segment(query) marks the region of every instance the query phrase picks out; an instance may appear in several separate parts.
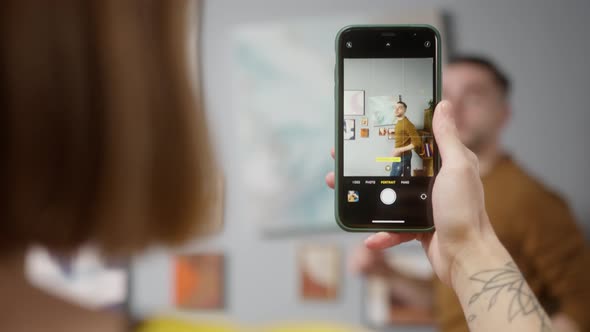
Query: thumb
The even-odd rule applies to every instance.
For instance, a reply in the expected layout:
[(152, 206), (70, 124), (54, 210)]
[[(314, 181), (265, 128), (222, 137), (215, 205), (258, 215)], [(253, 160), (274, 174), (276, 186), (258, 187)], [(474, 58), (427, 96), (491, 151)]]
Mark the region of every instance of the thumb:
[(451, 160), (462, 155), (463, 145), (458, 136), (458, 133), (454, 119), (453, 112), (453, 107), (450, 102), (443, 100), (436, 107), (433, 119), (433, 131), (440, 154), (443, 161)]

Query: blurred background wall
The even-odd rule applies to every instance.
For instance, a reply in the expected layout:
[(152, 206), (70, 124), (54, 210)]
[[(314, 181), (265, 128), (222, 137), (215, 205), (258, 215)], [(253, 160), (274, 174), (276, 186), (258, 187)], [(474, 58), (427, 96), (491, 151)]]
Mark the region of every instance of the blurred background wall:
[[(417, 8), (437, 8), (448, 14), (452, 48), (460, 53), (469, 52), (491, 56), (511, 77), (515, 86), (512, 101), (514, 115), (504, 139), (506, 147), (520, 163), (567, 199), (587, 234), (590, 230), (590, 205), (588, 200), (590, 159), (586, 144), (590, 141), (590, 108), (588, 104), (590, 69), (587, 61), (590, 51), (588, 40), (590, 1), (478, 1), (470, 0), (402, 1), (386, 0), (358, 1), (344, 0), (251, 1), (210, 0), (204, 2), (202, 41), (202, 58), (205, 100), (226, 180), (225, 227), (220, 235), (198, 245), (190, 245), (183, 250), (223, 251), (227, 258), (226, 292), (226, 309), (221, 313), (241, 322), (258, 323), (279, 320), (331, 320), (359, 324), (364, 320), (361, 311), (362, 281), (342, 269), (343, 281), (338, 301), (329, 303), (302, 302), (299, 297), (296, 257), (297, 245), (310, 242), (336, 244), (347, 253), (362, 241), (364, 235), (333, 232), (271, 238), (262, 237), (256, 226), (244, 221), (242, 211), (249, 206), (264, 206), (264, 202), (254, 201), (244, 196), (239, 185), (242, 177), (236, 133), (238, 108), (230, 107), (232, 29), (243, 23), (266, 21), (279, 21), (302, 17), (316, 17), (372, 12), (397, 14)], [(168, 252), (156, 248), (146, 255), (135, 260), (132, 270), (132, 307), (137, 316), (168, 309), (171, 305), (171, 262)], [(425, 327), (399, 327), (398, 331), (431, 331)], [(319, 109), (315, 111), (332, 114), (333, 109)], [(397, 251), (416, 250), (411, 246)]]

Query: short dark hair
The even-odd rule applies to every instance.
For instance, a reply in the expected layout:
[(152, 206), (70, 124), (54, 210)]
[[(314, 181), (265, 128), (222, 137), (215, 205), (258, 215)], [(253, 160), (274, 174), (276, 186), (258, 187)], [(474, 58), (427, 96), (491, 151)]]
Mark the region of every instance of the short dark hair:
[(407, 104), (406, 103), (402, 101), (398, 101), (397, 104), (401, 104), (405, 107), (403, 108), (407, 110)]
[(176, 244), (214, 230), (212, 220), (220, 197), (214, 155), (205, 124), (205, 113), (190, 75), (187, 47), (187, 12), (193, 8), (188, 0), (129, 1), (122, 5), (115, 1), (69, 1), (67, 9), (41, 2), (34, 6), (19, 4), (18, 0), (0, 1), (1, 35), (0, 40), (0, 132), (2, 136), (0, 147), (0, 254), (24, 250), (32, 244), (38, 244), (56, 251), (73, 251), (88, 243), (96, 245), (106, 254), (126, 254), (156, 244)]
[(461, 55), (452, 57), (449, 61), (449, 64), (470, 64), (482, 67), (489, 71), (492, 75), (499, 88), (500, 88), (504, 96), (508, 96), (511, 91), (511, 82), (509, 78), (494, 62), (487, 58), (482, 56), (472, 55)]

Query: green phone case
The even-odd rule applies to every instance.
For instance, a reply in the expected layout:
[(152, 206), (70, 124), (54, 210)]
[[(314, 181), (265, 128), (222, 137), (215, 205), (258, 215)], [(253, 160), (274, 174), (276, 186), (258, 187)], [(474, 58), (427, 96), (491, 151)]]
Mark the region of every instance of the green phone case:
[[(338, 98), (338, 89), (340, 81), (339, 71), (335, 68), (335, 89), (334, 93), (335, 99), (335, 159), (336, 163), (335, 172), (335, 186), (334, 190), (335, 194), (335, 219), (340, 228), (348, 232), (377, 232), (381, 231), (392, 232), (429, 232), (434, 231), (435, 227), (419, 228), (414, 229), (406, 228), (357, 228), (345, 226), (339, 217), (339, 205), (340, 201), (339, 194), (339, 176), (340, 170), (338, 166), (339, 156), (339, 149), (341, 142), (339, 141), (338, 130), (340, 126), (339, 120), (340, 98)], [(391, 25), (383, 24), (381, 25), (350, 25), (344, 27), (337, 33), (335, 43), (336, 65), (338, 67), (338, 60), (340, 56), (339, 51), (339, 42), (341, 34), (347, 30), (353, 28), (377, 28), (381, 27), (390, 28), (410, 27), (428, 28), (434, 31), (437, 39), (436, 64), (437, 79), (435, 83), (437, 95), (435, 97), (435, 104), (439, 103), (441, 96), (441, 37), (439, 31), (433, 26), (426, 24), (417, 24)], [(437, 173), (440, 166), (440, 157), (438, 162), (435, 166)], [(439, 153), (437, 148), (434, 153)]]

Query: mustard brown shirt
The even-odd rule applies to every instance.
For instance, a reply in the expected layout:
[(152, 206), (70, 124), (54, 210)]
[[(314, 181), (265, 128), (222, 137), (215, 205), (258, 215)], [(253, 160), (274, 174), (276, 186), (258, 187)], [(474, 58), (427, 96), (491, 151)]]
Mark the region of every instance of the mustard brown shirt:
[[(421, 149), (422, 143), (421, 139), (413, 123), (411, 122), (405, 116), (396, 122), (394, 130), (395, 148), (399, 148), (407, 146), (413, 144), (415, 149)], [(403, 155), (411, 155), (411, 150), (403, 153)]]
[[(483, 177), (486, 209), (496, 234), (511, 255), (541, 303), (549, 313), (563, 312), (576, 321), (582, 331), (590, 331), (590, 254), (588, 246), (569, 209), (562, 199), (531, 177), (507, 156), (501, 160), (487, 176)], [(435, 316), (441, 332), (465, 332), (469, 331), (460, 305), (452, 290), (435, 280)]]

